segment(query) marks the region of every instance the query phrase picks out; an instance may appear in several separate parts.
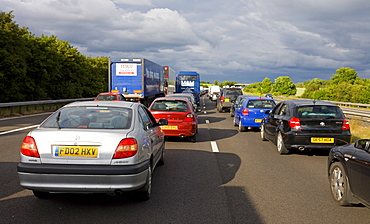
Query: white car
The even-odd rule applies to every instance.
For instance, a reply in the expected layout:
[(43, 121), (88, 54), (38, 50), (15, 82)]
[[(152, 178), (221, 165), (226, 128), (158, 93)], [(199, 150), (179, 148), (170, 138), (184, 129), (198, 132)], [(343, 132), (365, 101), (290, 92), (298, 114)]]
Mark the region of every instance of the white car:
[(167, 120), (161, 119), (158, 124), (148, 109), (140, 103), (120, 101), (87, 101), (68, 104), (55, 112), (43, 122), (37, 129), (30, 131), (23, 141), (20, 152), (20, 162), (17, 167), (21, 187), (32, 190), (35, 196), (39, 198), (47, 198), (52, 193), (104, 193), (119, 194), (126, 191), (136, 191), (141, 198), (145, 200), (149, 199), (151, 195), (152, 173), (156, 166), (164, 163), (165, 144), (163, 131), (160, 126), (168, 124)]

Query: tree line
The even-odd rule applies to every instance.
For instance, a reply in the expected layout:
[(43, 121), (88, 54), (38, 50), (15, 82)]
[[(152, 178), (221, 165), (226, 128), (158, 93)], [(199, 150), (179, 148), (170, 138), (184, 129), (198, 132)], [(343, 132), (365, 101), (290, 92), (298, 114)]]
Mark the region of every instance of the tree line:
[(33, 101), (41, 100), (81, 98), (96, 96), (100, 92), (107, 91), (107, 78), (108, 58), (104, 57), (87, 57), (82, 54), (74, 47), (66, 41), (58, 39), (56, 36), (45, 36), (37, 37), (29, 31), (27, 27), (20, 27), (14, 20), (14, 15), (12, 15), (12, 11), (8, 13), (0, 11), (0, 103), (10, 102)]
[(255, 93), (262, 95), (267, 93), (271, 93), (274, 95), (278, 95), (291, 96), (297, 94), (297, 88), (301, 88), (304, 89), (303, 94), (297, 97), (309, 99), (323, 100), (347, 102), (370, 104), (370, 79), (362, 79), (359, 77), (354, 69), (347, 67), (342, 67), (344, 68), (337, 69), (335, 74), (328, 80), (322, 80), (317, 78), (301, 83), (294, 84), (294, 82), (287, 76), (281, 76), (277, 78), (273, 82), (268, 78), (266, 78), (261, 82), (254, 83), (249, 85), (244, 89), (246, 92)]

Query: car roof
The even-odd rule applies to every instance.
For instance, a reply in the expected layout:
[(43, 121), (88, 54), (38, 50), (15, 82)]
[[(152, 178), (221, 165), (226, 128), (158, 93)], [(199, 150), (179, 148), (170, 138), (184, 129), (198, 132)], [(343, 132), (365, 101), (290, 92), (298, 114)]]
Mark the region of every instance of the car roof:
[(134, 107), (135, 104), (140, 104), (136, 102), (124, 101), (80, 101), (78, 102), (74, 102), (66, 105), (63, 107), (71, 107), (86, 106), (97, 107), (101, 106), (106, 107), (110, 106), (111, 107)]
[(187, 102), (191, 103), (190, 102), (188, 99), (179, 97), (174, 97), (171, 96), (167, 97), (162, 97), (156, 98), (153, 102), (161, 100), (178, 100)]
[(107, 92), (103, 93), (99, 93), (98, 95), (121, 95), (121, 93), (111, 92)]
[(273, 99), (265, 97), (245, 97), (251, 100), (266, 100), (275, 101)]
[(249, 95), (240, 95), (237, 97), (242, 98), (246, 98), (255, 100), (259, 99), (260, 100), (261, 99), (266, 100), (270, 100), (275, 101), (273, 99), (266, 97), (251, 96)]
[(313, 100), (285, 100), (287, 101), (282, 101), (282, 103), (294, 105), (299, 106), (316, 105), (321, 105), (334, 106), (338, 106), (335, 104), (327, 101)]

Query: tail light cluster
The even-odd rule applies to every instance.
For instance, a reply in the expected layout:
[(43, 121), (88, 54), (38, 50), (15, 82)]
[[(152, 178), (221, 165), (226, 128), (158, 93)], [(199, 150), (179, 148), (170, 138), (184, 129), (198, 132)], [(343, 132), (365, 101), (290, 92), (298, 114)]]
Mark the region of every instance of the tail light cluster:
[(224, 96), (220, 96), (220, 102), (223, 103), (224, 101)]
[(119, 159), (131, 157), (135, 155), (137, 153), (138, 149), (138, 144), (136, 139), (132, 138), (124, 138), (126, 139), (122, 139), (117, 147), (114, 156), (113, 154), (113, 159)]
[(293, 129), (301, 129), (300, 119), (295, 117), (292, 117), (288, 122), (290, 127)]
[(347, 119), (343, 119), (342, 126), (342, 130), (350, 130), (350, 125), (348, 120)]
[(33, 137), (29, 136), (26, 136), (23, 141), (21, 145), (21, 148), (20, 153), (26, 156), (35, 157), (40, 158), (40, 157), (36, 143)]
[(195, 121), (194, 116), (194, 115), (190, 113), (191, 114), (187, 114), (184, 120), (185, 121)]
[[(288, 121), (289, 125), (292, 129), (301, 129), (300, 119), (295, 117), (292, 118)], [(347, 119), (343, 119), (342, 126), (342, 130), (350, 130), (350, 128), (349, 121)]]
[(242, 115), (249, 115), (249, 110), (247, 109), (243, 109), (242, 111)]

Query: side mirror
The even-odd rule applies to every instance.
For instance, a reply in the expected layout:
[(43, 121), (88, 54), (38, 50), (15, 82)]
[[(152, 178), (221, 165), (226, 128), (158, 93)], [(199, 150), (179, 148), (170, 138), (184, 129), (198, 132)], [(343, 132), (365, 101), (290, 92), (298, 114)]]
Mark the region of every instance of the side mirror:
[(159, 120), (158, 124), (161, 125), (168, 125), (168, 120), (166, 119), (159, 119)]
[(267, 110), (266, 109), (265, 114), (270, 114), (271, 112), (271, 110)]
[(370, 139), (360, 139), (356, 141), (354, 145), (354, 147), (359, 149), (363, 149), (367, 151), (369, 151), (370, 149)]

